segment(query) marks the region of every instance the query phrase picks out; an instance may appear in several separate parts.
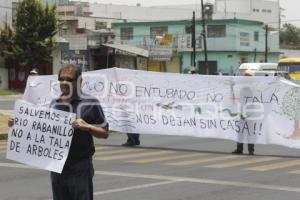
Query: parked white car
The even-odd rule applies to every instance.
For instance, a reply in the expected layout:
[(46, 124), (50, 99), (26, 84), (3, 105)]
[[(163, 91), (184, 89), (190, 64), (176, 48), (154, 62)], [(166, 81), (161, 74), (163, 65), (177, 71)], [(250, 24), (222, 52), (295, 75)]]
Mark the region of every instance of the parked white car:
[(276, 72), (278, 64), (276, 63), (244, 63), (240, 65), (239, 70), (240, 75), (247, 75), (244, 73), (248, 72), (257, 71), (271, 71)]

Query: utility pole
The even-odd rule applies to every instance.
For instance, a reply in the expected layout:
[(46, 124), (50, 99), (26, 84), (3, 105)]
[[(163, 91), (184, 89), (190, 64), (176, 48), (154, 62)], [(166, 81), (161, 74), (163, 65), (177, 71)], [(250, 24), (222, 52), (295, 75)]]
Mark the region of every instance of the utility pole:
[(204, 53), (204, 62), (205, 70), (206, 74), (209, 74), (209, 69), (207, 55), (207, 51), (206, 36), (205, 20), (205, 12), (204, 14), (205, 10), (204, 7), (203, 0), (201, 0), (201, 7), (202, 21), (201, 19), (202, 23), (202, 35), (203, 39)]
[(196, 33), (195, 18), (195, 11), (193, 11), (192, 27), (192, 46), (193, 50), (192, 57), (192, 66), (195, 67), (196, 67), (196, 35), (195, 37)]
[(268, 25), (265, 25), (265, 62), (268, 62)]

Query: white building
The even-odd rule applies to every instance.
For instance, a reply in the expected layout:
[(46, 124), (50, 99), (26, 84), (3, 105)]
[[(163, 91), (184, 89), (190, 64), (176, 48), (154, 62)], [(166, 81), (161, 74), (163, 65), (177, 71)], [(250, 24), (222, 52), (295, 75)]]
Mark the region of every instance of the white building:
[(12, 0), (0, 0), (0, 16), (1, 28), (3, 24), (3, 22), (7, 22), (7, 23), (11, 24), (12, 14)]
[[(4, 22), (7, 22), (9, 24), (13, 23), (12, 22), (12, 0), (0, 0), (0, 27), (2, 28), (4, 24)], [(0, 89), (7, 89), (8, 87), (8, 73), (6, 68), (5, 67), (4, 58), (3, 58), (0, 53)], [(1, 46), (0, 48), (1, 50)]]
[[(196, 18), (201, 18), (201, 7), (200, 3), (183, 5), (154, 6), (150, 7), (142, 7), (139, 3), (135, 6), (106, 4), (92, 3), (90, 5), (90, 10), (93, 16), (102, 17), (107, 17), (125, 19), (129, 21), (149, 21), (170, 20), (192, 19), (192, 11), (196, 11)], [(240, 19), (244, 19), (260, 21), (264, 22), (273, 27), (276, 28), (279, 26), (279, 12), (280, 8), (278, 0), (215, 0), (213, 1), (205, 1), (213, 4), (214, 8), (213, 19), (231, 19), (235, 17)]]
[(216, 19), (229, 19), (236, 18), (252, 20), (261, 21), (275, 28), (279, 28), (280, 11), (279, 0), (215, 0), (215, 4), (214, 8), (215, 12), (213, 17)]
[[(90, 3), (90, 11), (93, 13), (92, 16), (99, 17), (105, 17), (112, 18), (125, 19), (129, 21), (160, 21), (169, 20), (192, 19), (192, 12), (195, 7), (190, 7), (183, 9), (181, 7), (171, 8), (166, 7), (162, 6), (156, 7), (142, 7), (139, 3), (135, 6), (123, 5), (105, 4), (95, 3)], [(201, 14), (197, 13), (199, 16)]]

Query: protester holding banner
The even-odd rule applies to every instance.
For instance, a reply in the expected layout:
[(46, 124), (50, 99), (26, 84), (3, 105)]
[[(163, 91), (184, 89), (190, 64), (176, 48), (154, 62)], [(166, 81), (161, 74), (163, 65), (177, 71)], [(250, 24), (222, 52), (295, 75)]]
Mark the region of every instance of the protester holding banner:
[(140, 135), (141, 134), (133, 133), (127, 133), (127, 141), (123, 144), (121, 145), (123, 146), (127, 146), (129, 147), (136, 146), (140, 145), (140, 139), (139, 141)]
[[(74, 113), (77, 115), (76, 120), (71, 124), (75, 129), (68, 157), (63, 170), (61, 174), (53, 172), (51, 172), (51, 176), (53, 197), (54, 200), (93, 200), (93, 183), (92, 179), (94, 174), (94, 170), (92, 162), (92, 157), (95, 151), (93, 136), (106, 139), (109, 136), (108, 131), (108, 125), (99, 102), (98, 100), (81, 92), (81, 69), (73, 65), (67, 65), (60, 69), (58, 79), (60, 83), (61, 95), (58, 99), (52, 101), (50, 107), (60, 110)], [(101, 126), (92, 125), (97, 124)]]
[[(239, 134), (238, 137), (237, 148), (231, 153), (234, 154), (243, 154), (243, 143), (240, 141), (243, 141), (246, 136), (242, 134)], [(240, 96), (242, 97), (247, 96), (253, 96), (253, 94), (250, 88), (248, 87), (242, 88)], [(254, 155), (254, 144), (250, 142), (248, 142), (248, 154), (250, 155)], [(242, 105), (246, 105), (248, 103), (241, 101)], [(245, 76), (251, 76), (250, 74), (246, 73), (245, 72)], [(248, 123), (251, 123), (251, 120), (248, 120)], [(244, 113), (243, 111), (240, 113)]]
[[(238, 141), (237, 145), (237, 149), (232, 152), (234, 154), (243, 154), (243, 143), (239, 143)], [(254, 155), (254, 144), (248, 144), (248, 151), (249, 155)]]

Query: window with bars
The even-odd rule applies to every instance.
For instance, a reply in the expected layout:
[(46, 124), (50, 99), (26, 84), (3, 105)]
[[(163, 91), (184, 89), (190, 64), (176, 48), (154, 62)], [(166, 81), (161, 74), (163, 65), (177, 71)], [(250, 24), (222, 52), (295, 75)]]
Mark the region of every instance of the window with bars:
[(133, 27), (127, 27), (125, 28), (121, 28), (120, 30), (121, 40), (132, 40), (133, 38)]
[(250, 34), (246, 32), (240, 32), (240, 46), (249, 46), (250, 44)]
[(224, 25), (208, 25), (207, 28), (207, 37), (212, 37), (210, 38), (219, 37), (225, 37), (226, 35), (226, 26)]
[(185, 28), (185, 33), (188, 34), (192, 34), (193, 29), (193, 25), (186, 25)]
[(150, 27), (150, 35), (151, 39), (155, 39), (156, 36), (163, 36), (167, 34), (168, 34), (168, 28), (167, 26), (163, 26), (161, 27)]
[(257, 32), (254, 32), (254, 41), (259, 41), (259, 32), (255, 31)]

